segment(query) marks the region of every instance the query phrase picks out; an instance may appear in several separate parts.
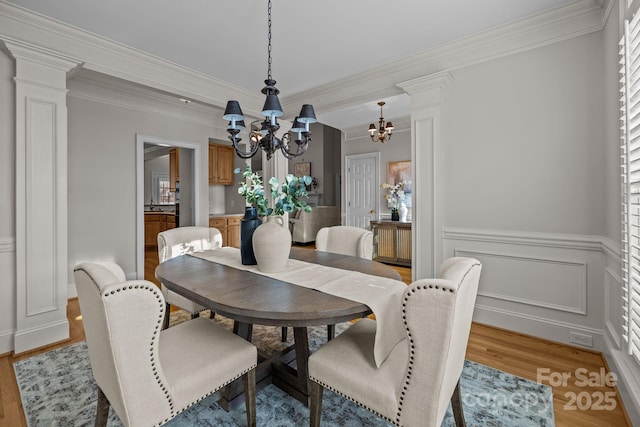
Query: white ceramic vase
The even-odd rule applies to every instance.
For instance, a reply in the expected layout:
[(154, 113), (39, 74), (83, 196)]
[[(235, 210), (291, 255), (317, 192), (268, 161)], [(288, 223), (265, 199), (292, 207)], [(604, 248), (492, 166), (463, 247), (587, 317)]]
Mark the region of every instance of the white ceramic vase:
[(400, 205), (398, 210), (399, 214), (399, 221), (402, 222), (407, 222), (407, 219), (408, 209), (405, 203), (406, 202), (400, 202)]
[(291, 234), (283, 217), (278, 215), (273, 216), (268, 216), (263, 224), (257, 227), (253, 234), (252, 240), (254, 253), (259, 270), (266, 273), (276, 273), (284, 270), (288, 260), (292, 243)]

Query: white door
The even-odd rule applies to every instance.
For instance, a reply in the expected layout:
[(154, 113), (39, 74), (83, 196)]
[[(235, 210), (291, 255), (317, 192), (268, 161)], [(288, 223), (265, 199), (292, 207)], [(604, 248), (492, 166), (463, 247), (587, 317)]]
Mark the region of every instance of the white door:
[(368, 153), (364, 154), (346, 156), (346, 170), (347, 174), (346, 185), (346, 225), (368, 229), (370, 229), (370, 220), (377, 220), (379, 214), (378, 210), (380, 197), (379, 184), (379, 153)]

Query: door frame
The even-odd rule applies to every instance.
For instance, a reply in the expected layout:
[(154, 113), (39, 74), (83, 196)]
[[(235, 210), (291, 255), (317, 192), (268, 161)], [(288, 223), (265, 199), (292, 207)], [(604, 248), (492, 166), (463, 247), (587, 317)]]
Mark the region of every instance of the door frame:
[(194, 224), (200, 224), (200, 219), (201, 169), (202, 146), (200, 143), (170, 139), (148, 135), (140, 134), (136, 134), (136, 275), (139, 280), (144, 280), (144, 142), (160, 145), (190, 149), (194, 150), (192, 173), (193, 173), (193, 198), (194, 220)]
[(350, 217), (350, 211), (351, 209), (349, 204), (350, 198), (350, 192), (351, 174), (350, 167), (352, 160), (367, 158), (375, 158), (374, 165), (375, 163), (374, 179), (377, 184), (375, 188), (372, 187), (371, 192), (372, 200), (374, 200), (374, 206), (376, 206), (375, 221), (380, 221), (380, 192), (378, 187), (380, 184), (380, 152), (371, 152), (369, 153), (365, 153), (349, 155), (345, 155), (345, 197), (344, 201), (345, 205), (345, 225), (348, 225), (348, 221)]

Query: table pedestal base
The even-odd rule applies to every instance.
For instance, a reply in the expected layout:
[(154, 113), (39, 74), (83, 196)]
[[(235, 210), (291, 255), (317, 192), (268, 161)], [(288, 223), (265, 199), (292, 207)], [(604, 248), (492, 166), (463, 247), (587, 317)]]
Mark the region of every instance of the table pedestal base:
[[(307, 327), (293, 327), (295, 344), (281, 351), (270, 354), (258, 349), (258, 365), (256, 369), (256, 391), (260, 390), (272, 383), (308, 407), (309, 392), (308, 385), (308, 361), (309, 353)], [(228, 411), (230, 406), (235, 406), (236, 402), (241, 405), (244, 401), (242, 380), (238, 379), (227, 386), (218, 402), (222, 408)], [(251, 343), (252, 325), (234, 321), (234, 332)], [(289, 366), (295, 360), (296, 368)]]

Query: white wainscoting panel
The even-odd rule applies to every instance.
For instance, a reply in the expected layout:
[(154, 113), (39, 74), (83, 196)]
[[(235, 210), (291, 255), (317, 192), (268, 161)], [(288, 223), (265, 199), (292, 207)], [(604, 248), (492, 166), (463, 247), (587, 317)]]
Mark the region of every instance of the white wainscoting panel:
[(470, 257), (478, 259), (483, 265), (482, 277), (478, 294), (482, 296), (494, 298), (579, 314), (586, 314), (586, 264), (582, 262), (515, 255), (513, 254), (484, 251), (475, 251), (454, 249), (455, 256)]
[[(443, 257), (462, 256), (477, 258), (483, 265), (474, 317), (475, 321), (559, 342), (601, 351), (604, 345), (605, 315), (603, 304), (605, 281), (605, 257), (613, 248), (600, 236), (559, 234), (517, 231), (443, 227)], [(591, 345), (575, 341), (576, 334), (586, 335), (591, 338)]]

